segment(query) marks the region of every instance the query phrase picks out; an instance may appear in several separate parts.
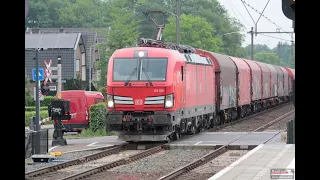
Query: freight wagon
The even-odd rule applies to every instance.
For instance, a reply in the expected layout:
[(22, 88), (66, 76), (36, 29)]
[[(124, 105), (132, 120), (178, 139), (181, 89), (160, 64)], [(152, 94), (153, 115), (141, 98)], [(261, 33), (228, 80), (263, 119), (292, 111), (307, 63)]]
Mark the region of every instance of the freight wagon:
[(191, 134), (196, 133), (204, 129), (223, 124), (269, 108), (285, 102), (292, 98), (292, 80), (294, 76), (294, 69), (264, 63), (211, 52), (183, 45), (176, 45), (148, 39), (143, 39), (138, 47), (124, 48), (115, 51), (109, 60), (107, 86), (107, 96), (108, 114), (105, 122), (109, 129), (116, 131), (120, 140), (131, 141), (166, 141), (179, 139), (182, 134)]

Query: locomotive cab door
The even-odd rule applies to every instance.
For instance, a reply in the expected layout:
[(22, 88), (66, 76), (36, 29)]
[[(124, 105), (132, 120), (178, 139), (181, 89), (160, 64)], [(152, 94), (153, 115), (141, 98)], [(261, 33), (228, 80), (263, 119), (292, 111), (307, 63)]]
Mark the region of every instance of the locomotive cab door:
[(186, 82), (187, 78), (186, 77), (186, 66), (183, 65), (185, 64), (181, 64), (181, 79), (183, 87), (182, 92), (181, 100), (182, 116), (185, 116), (186, 110), (186, 90), (187, 92), (186, 85), (187, 85)]

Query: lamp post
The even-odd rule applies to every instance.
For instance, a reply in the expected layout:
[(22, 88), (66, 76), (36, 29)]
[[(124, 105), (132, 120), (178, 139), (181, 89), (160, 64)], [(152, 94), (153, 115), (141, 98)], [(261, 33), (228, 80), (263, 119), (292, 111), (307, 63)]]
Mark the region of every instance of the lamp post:
[(91, 91), (92, 77), (92, 71), (91, 73), (92, 69), (92, 47), (97, 46), (95, 45), (105, 44), (103, 43), (97, 43), (91, 46), (90, 47), (90, 54), (89, 69), (89, 91)]

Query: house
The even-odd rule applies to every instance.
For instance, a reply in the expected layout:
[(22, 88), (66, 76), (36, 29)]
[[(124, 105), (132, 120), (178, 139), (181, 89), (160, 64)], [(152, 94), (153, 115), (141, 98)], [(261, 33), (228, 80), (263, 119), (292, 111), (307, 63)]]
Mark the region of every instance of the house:
[[(100, 57), (101, 56), (99, 50), (95, 45), (95, 44), (99, 43), (99, 44), (104, 42), (105, 41), (103, 35), (98, 31), (102, 31), (105, 29), (101, 28), (96, 29), (84, 28), (28, 28), (26, 32), (26, 34), (66, 34), (81, 33), (85, 47), (86, 53), (85, 57), (87, 66), (86, 67), (86, 77), (87, 83), (89, 80), (89, 73), (90, 55), (91, 57), (92, 62), (92, 67), (91, 71), (92, 83), (94, 83), (100, 79), (100, 69), (98, 65), (99, 65)], [(91, 56), (90, 53), (90, 48), (91, 50)]]
[[(81, 80), (85, 82), (87, 81), (86, 71), (87, 67), (86, 60), (86, 53), (83, 38), (81, 33), (72, 33), (66, 34), (60, 33), (62, 34), (25, 34), (25, 64), (26, 72), (29, 78), (32, 79), (32, 69), (35, 69), (36, 61), (35, 63), (36, 52), (29, 49), (39, 48), (43, 48), (45, 50), (39, 51), (38, 61), (39, 59), (39, 68), (46, 70), (46, 66), (45, 61), (48, 65), (52, 61), (51, 67), (57, 67), (57, 60), (58, 56), (61, 56), (62, 61), (61, 65), (62, 69), (62, 80), (73, 78), (73, 79), (77, 79), (79, 76)], [(53, 75), (57, 73), (56, 71), (52, 71)], [(54, 79), (53, 82), (57, 82)]]

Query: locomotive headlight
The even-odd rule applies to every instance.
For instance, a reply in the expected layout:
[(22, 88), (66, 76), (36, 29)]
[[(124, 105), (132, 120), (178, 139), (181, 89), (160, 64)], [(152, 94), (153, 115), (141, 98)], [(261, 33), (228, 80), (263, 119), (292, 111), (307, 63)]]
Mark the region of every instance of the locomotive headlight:
[(113, 96), (108, 94), (107, 97), (107, 104), (108, 108), (114, 108), (114, 105)]
[(167, 95), (165, 99), (165, 108), (169, 108), (173, 107), (174, 103), (173, 102), (173, 94), (169, 94), (171, 95)]
[(139, 57), (143, 57), (144, 56), (144, 52), (142, 51), (141, 51), (138, 53)]

